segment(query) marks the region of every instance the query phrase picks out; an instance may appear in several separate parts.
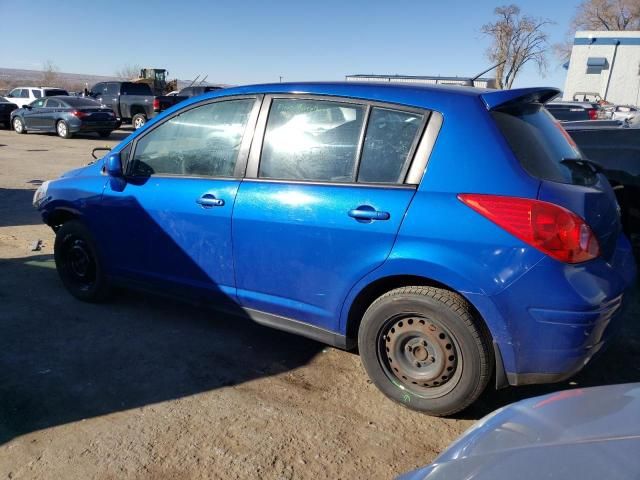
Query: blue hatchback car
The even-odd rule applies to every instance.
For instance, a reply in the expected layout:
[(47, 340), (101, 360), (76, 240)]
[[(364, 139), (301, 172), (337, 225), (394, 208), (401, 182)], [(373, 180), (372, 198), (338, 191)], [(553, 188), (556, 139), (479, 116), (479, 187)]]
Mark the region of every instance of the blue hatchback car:
[(547, 87), (500, 91), (438, 86), (428, 87), (347, 83), (310, 83), (248, 86), (215, 91), (183, 102), (144, 125), (99, 161), (42, 185), (33, 198), (45, 222), (56, 231), (55, 260), (61, 279), (72, 295), (84, 301), (105, 300), (112, 285), (125, 285), (213, 303), (220, 309), (343, 348), (357, 347), (370, 379), (391, 399), (433, 415), (450, 415), (472, 404), (494, 377), (497, 387), (559, 381), (579, 371), (605, 344), (619, 324), (626, 291), (635, 278), (635, 264), (628, 240), (621, 233), (618, 208), (611, 186), (542, 105), (558, 92)]

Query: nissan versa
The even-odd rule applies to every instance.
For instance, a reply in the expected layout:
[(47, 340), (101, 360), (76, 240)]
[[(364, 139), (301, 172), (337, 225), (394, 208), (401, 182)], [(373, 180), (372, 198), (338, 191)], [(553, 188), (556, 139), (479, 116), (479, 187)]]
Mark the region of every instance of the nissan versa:
[(426, 87), (347, 83), (311, 83), (250, 86), (221, 90), (187, 100), (150, 121), (97, 162), (41, 185), (33, 199), (45, 222), (56, 231), (55, 260), (61, 279), (72, 295), (84, 301), (103, 301), (113, 285), (131, 286), (215, 304), (223, 310), (343, 348), (357, 347), (370, 379), (391, 399), (432, 415), (450, 415), (472, 404), (494, 377), (497, 387), (560, 381), (577, 372), (607, 343), (619, 324), (626, 291), (635, 279), (635, 264), (628, 241), (621, 232), (618, 208), (611, 186), (542, 105), (559, 92), (545, 87), (500, 91), (438, 86)]

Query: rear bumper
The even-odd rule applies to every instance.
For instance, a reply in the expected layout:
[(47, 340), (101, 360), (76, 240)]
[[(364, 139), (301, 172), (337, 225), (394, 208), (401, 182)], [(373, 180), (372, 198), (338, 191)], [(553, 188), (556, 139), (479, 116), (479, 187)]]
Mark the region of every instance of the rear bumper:
[(579, 371), (614, 338), (625, 318), (625, 307), (630, 296), (636, 273), (635, 263), (628, 240), (621, 235), (615, 254), (608, 263), (602, 259), (575, 266), (561, 264), (549, 258), (545, 258), (511, 286), (495, 296), (489, 297), (495, 307), (494, 314), (500, 316), (504, 329), (500, 332), (492, 332), (504, 367), (504, 376), (510, 385), (559, 382), (572, 376)]
[(71, 126), (70, 130), (75, 133), (78, 132), (88, 132), (111, 131), (117, 129), (119, 121), (112, 121), (90, 122), (92, 123), (83, 122), (77, 125)]

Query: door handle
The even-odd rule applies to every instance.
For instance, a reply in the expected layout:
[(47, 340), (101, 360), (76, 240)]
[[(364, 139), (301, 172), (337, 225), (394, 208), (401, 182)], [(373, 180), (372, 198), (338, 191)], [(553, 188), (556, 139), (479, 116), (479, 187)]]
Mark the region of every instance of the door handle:
[(196, 203), (200, 204), (204, 208), (209, 208), (213, 207), (224, 206), (225, 202), (221, 199), (217, 199), (213, 194), (205, 194), (196, 200)]
[(364, 205), (348, 211), (348, 215), (353, 218), (357, 220), (366, 220), (370, 221), (375, 220), (387, 220), (391, 217), (389, 212), (375, 210), (372, 206)]

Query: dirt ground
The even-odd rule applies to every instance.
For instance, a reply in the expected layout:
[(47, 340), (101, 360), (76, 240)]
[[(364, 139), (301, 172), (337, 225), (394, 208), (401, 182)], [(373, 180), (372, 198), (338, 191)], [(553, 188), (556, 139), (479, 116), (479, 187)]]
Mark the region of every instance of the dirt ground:
[[(110, 304), (90, 305), (74, 300), (61, 286), (52, 259), (53, 235), (30, 205), (36, 185), (91, 160), (90, 152), (95, 146), (113, 145), (130, 132), (119, 130), (109, 142), (90, 136), (64, 140), (51, 135), (22, 135), (3, 129), (0, 133), (0, 478), (22, 479), (227, 478), (305, 479), (342, 478), (388, 478), (429, 462), (475, 420), (510, 401), (563, 388), (640, 381), (640, 351), (637, 295), (627, 316), (625, 330), (616, 344), (575, 378), (560, 385), (488, 391), (474, 407), (455, 418), (439, 419), (417, 414), (389, 401), (368, 380), (357, 355), (201, 308), (134, 293), (121, 293)], [(31, 251), (30, 244), (39, 239), (45, 243), (41, 251)]]

